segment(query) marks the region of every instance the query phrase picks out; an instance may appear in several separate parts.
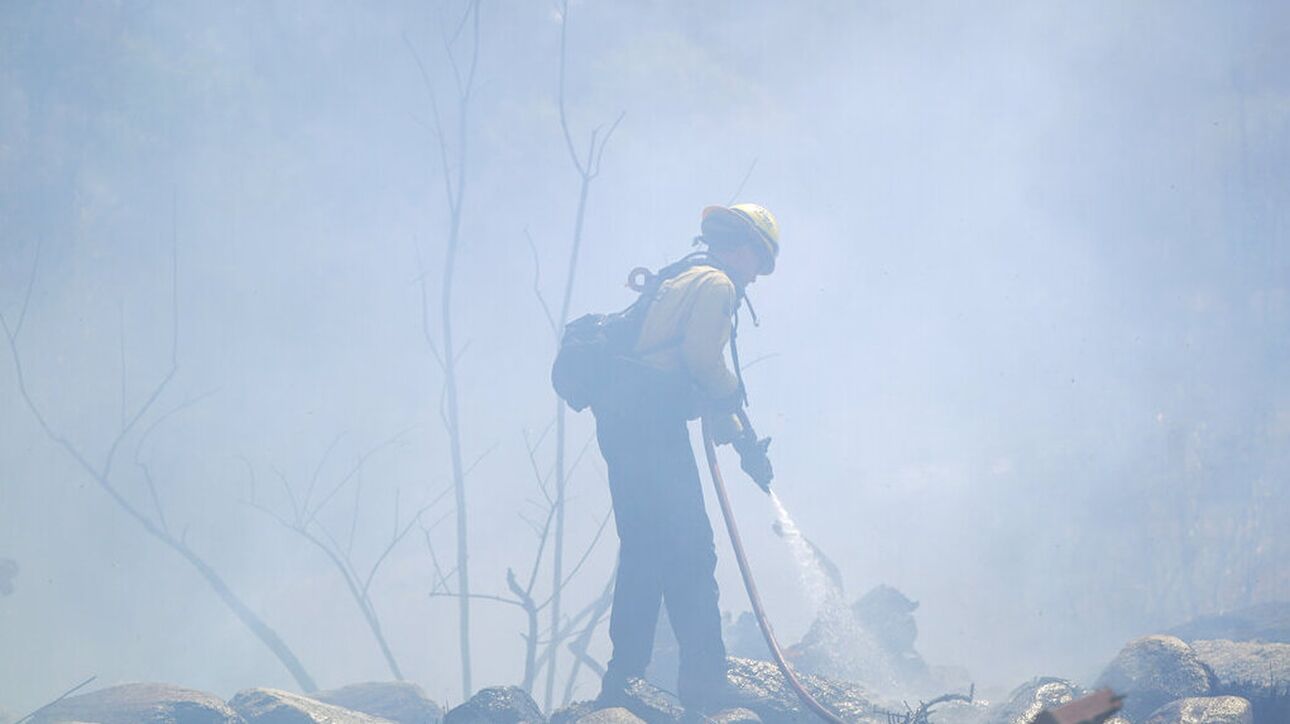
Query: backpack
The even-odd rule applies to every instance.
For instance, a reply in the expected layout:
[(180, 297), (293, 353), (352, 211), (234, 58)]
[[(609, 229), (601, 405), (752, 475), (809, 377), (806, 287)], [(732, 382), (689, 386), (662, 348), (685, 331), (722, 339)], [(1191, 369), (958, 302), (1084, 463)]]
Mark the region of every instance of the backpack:
[(621, 367), (620, 362), (632, 357), (646, 317), (662, 283), (697, 265), (712, 263), (705, 252), (697, 252), (663, 268), (656, 274), (640, 266), (629, 273), (628, 286), (640, 294), (631, 305), (617, 312), (586, 314), (566, 324), (558, 351), (551, 370), (551, 381), (556, 394), (575, 411), (581, 411), (591, 405), (597, 405), (608, 399), (616, 382), (616, 371)]

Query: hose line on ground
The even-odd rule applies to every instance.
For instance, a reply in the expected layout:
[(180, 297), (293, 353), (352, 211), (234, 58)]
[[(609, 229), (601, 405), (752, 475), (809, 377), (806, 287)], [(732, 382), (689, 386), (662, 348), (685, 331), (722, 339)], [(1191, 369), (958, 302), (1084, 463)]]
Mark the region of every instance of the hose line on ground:
[(805, 688), (789, 666), (771, 628), (760, 598), (739, 534), (722, 475), (717, 460), (715, 446), (706, 419), (702, 425), (705, 452), (710, 473), (742, 578), (760, 629), (778, 667), (791, 687), (805, 705), (824, 720), (833, 724), (844, 724), (843, 720), (814, 698)]

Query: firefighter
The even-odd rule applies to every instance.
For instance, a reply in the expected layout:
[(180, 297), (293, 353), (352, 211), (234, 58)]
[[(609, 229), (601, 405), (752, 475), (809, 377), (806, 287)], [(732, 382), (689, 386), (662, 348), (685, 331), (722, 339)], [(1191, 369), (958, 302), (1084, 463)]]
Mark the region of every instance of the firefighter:
[(695, 255), (690, 265), (662, 282), (644, 318), (631, 358), (642, 374), (620, 385), (628, 398), (613, 404), (593, 405), (599, 446), (607, 465), (620, 550), (610, 623), (613, 650), (597, 701), (604, 706), (623, 705), (641, 682), (650, 659), (661, 604), (665, 606), (679, 646), (678, 696), (687, 709), (706, 711), (721, 708), (735, 695), (726, 678), (726, 654), (721, 632), (713, 532), (704, 505), (698, 469), (686, 421), (704, 416), (718, 444), (734, 443), (745, 471), (766, 488), (772, 474), (765, 443), (740, 422), (745, 396), (738, 369), (727, 364), (725, 350), (731, 340), (736, 313), (748, 285), (774, 270), (779, 249), (779, 225), (767, 209), (751, 203), (728, 207), (708, 207), (702, 214), (700, 242), (707, 252)]

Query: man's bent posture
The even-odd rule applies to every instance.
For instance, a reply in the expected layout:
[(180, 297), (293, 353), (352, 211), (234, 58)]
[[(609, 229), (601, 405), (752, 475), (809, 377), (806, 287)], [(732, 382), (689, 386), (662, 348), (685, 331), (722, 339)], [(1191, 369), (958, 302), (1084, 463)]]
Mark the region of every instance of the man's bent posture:
[[(627, 371), (621, 376), (621, 398), (610, 404), (594, 405), (599, 445), (606, 463), (621, 551), (610, 624), (613, 653), (602, 683), (601, 704), (620, 702), (649, 664), (661, 602), (665, 605), (680, 648), (678, 694), (687, 709), (717, 709), (729, 696), (715, 572), (716, 558), (712, 529), (705, 509), (698, 470), (686, 422), (705, 415), (718, 443), (746, 442), (748, 434), (735, 418), (745, 399), (741, 382), (725, 361), (724, 350), (731, 338), (734, 317), (748, 283), (774, 270), (779, 244), (779, 228), (773, 216), (759, 205), (741, 204), (730, 207), (709, 207), (703, 211), (700, 242), (708, 252), (694, 257), (693, 264), (663, 282), (646, 315)], [(746, 471), (755, 469), (768, 485), (770, 471), (763, 444), (738, 444)]]

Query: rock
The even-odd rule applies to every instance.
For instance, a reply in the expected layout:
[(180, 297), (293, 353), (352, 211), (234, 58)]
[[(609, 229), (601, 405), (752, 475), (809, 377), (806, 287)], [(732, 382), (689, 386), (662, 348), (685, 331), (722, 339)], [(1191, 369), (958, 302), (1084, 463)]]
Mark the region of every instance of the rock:
[(745, 708), (733, 708), (722, 710), (705, 718), (706, 722), (712, 724), (762, 724), (762, 720), (756, 713), (749, 709)]
[(1097, 687), (1110, 687), (1115, 692), (1126, 696), (1122, 713), (1131, 720), (1137, 721), (1164, 704), (1176, 699), (1206, 696), (1211, 693), (1212, 684), (1210, 675), (1191, 647), (1175, 636), (1153, 635), (1133, 640), (1121, 650), (1099, 677)]
[(533, 700), (522, 688), (514, 686), (485, 688), (479, 691), (468, 701), (449, 711), (443, 720), (444, 724), (545, 724), (546, 720), (537, 704)]
[(1255, 722), (1290, 722), (1290, 644), (1241, 642), (1218, 640), (1201, 640), (1193, 643), (1192, 647), (1200, 661), (1214, 674), (1214, 694), (1242, 696), (1251, 703)]
[(861, 683), (874, 690), (883, 691), (898, 696), (908, 693), (912, 688), (897, 675), (897, 665), (868, 630), (855, 619), (849, 609), (825, 609), (811, 625), (801, 641), (789, 647), (786, 654), (797, 671), (805, 673)]
[(1216, 686), (1227, 693), (1238, 688), (1248, 688), (1256, 690), (1266, 688), (1290, 688), (1290, 644), (1272, 643), (1239, 642), (1220, 640), (1203, 640), (1191, 644), (1199, 660), (1214, 673)]
[(595, 711), (596, 707), (595, 702), (590, 700), (575, 702), (564, 708), (555, 711), (550, 718), (549, 724), (573, 724), (581, 718)]
[[(771, 662), (731, 657), (729, 661), (728, 677), (741, 696), (747, 700), (746, 707), (754, 712), (762, 721), (775, 724), (802, 723), (818, 724), (819, 718), (802, 703), (775, 664)], [(821, 703), (847, 722), (871, 722), (875, 724), (887, 724), (888, 718), (873, 705), (865, 691), (860, 686), (816, 676), (798, 674), (804, 687)]]
[(684, 709), (671, 697), (661, 689), (646, 679), (632, 678), (617, 703), (632, 712), (636, 716), (650, 723), (679, 721), (685, 714)]
[(229, 701), (229, 705), (250, 724), (389, 724), (388, 720), (329, 704), (304, 696), (285, 691), (266, 688), (242, 690)]
[(732, 618), (729, 613), (723, 614), (723, 639), (725, 640), (727, 653), (733, 657), (760, 659), (766, 660), (771, 658), (771, 654), (754, 615), (746, 611), (740, 613), (737, 618)]
[(1290, 643), (1290, 602), (1268, 602), (1222, 614), (1199, 617), (1166, 632), (1187, 641), (1223, 639), (1237, 641), (1257, 641), (1279, 643)]
[(1078, 686), (1066, 680), (1054, 677), (1039, 677), (1015, 689), (1009, 697), (1009, 701), (997, 708), (988, 720), (996, 724), (1030, 724), (1045, 708), (1052, 708), (1072, 701), (1084, 693)]
[(927, 693), (934, 687), (928, 667), (914, 646), (917, 636), (917, 627), (913, 613), (919, 605), (894, 588), (880, 584), (848, 607), (839, 599), (827, 599), (818, 616), (800, 642), (790, 647), (788, 657), (800, 671), (860, 683), (872, 689), (903, 698), (910, 698)]
[(315, 700), (386, 719), (399, 724), (439, 724), (444, 715), (442, 708), (428, 697), (420, 686), (407, 682), (369, 682), (350, 685), (310, 695)]
[(593, 711), (577, 719), (575, 724), (645, 724), (644, 720), (635, 715), (627, 709), (622, 707), (614, 707)]
[(874, 636), (884, 647), (894, 651), (913, 652), (917, 634), (917, 628), (913, 613), (919, 606), (918, 602), (911, 600), (896, 588), (886, 585), (879, 585), (868, 592), (851, 606), (856, 617)]
[(42, 712), (30, 721), (39, 724), (49, 722), (88, 721), (103, 724), (241, 724), (242, 718), (217, 697), (207, 693), (166, 684), (152, 683), (132, 683), (107, 688), (62, 700)]
[(1251, 704), (1239, 696), (1220, 696), (1218, 697), (1189, 697), (1170, 702), (1152, 712), (1141, 724), (1253, 724), (1254, 720)]

